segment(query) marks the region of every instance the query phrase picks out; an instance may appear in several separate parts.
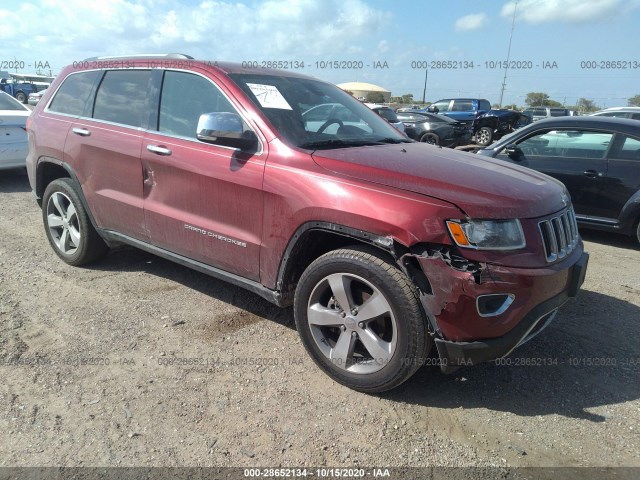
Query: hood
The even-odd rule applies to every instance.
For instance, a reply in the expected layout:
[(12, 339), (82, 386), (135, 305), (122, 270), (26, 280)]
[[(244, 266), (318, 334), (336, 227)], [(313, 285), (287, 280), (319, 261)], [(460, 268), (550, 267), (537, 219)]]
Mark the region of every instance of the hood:
[(359, 147), (314, 151), (313, 156), (316, 163), (326, 169), (342, 175), (413, 192), (444, 200), (454, 204), (472, 218), (535, 218), (556, 212), (566, 207), (568, 195), (563, 185), (555, 179), (530, 169), (487, 157), (436, 147), (421, 143), (409, 143), (393, 145)]

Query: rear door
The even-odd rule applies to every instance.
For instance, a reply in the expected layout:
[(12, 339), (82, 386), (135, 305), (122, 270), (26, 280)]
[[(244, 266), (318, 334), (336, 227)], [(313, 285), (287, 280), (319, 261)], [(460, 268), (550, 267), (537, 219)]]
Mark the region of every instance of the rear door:
[(151, 70), (139, 69), (107, 70), (101, 79), (94, 97), (90, 100), (84, 115), (73, 122), (65, 144), (65, 159), (74, 169), (82, 186), (86, 198), (98, 226), (104, 229), (115, 231), (140, 240), (147, 240), (144, 222), (143, 199), (143, 181), (140, 154), (143, 132), (148, 122), (149, 103), (148, 92), (150, 88)]
[(210, 78), (194, 73), (167, 70), (159, 75), (160, 88), (158, 114), (144, 138), (142, 156), (144, 171), (145, 216), (151, 242), (159, 247), (198, 261), (253, 280), (259, 280), (259, 255), (263, 220), (263, 197), (262, 186), (266, 154), (261, 150), (252, 154), (242, 152), (237, 149), (202, 142), (196, 139), (196, 125), (201, 114), (215, 112), (239, 113), (228, 96)]
[[(570, 193), (576, 213), (580, 215), (602, 217), (608, 215), (609, 211), (604, 200), (608, 194), (603, 190), (607, 174), (607, 153), (612, 141), (613, 134), (609, 132), (583, 130), (573, 129), (542, 130), (517, 144), (522, 153), (518, 164), (540, 171), (557, 179), (564, 183)], [(498, 157), (506, 160), (510, 160), (503, 151)]]

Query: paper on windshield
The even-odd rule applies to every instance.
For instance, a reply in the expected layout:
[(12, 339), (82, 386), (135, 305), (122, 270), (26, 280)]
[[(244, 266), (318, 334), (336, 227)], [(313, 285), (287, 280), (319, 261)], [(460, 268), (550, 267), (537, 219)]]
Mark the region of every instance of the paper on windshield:
[(263, 108), (271, 108), (292, 110), (291, 106), (288, 103), (277, 88), (276, 86), (270, 85), (247, 83), (247, 85), (256, 97)]

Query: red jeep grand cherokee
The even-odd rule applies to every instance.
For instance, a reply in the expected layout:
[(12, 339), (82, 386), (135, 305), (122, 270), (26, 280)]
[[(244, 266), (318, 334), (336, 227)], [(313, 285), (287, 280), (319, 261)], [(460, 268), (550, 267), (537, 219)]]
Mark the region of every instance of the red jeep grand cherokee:
[(584, 278), (587, 261), (568, 194), (560, 182), (526, 168), (411, 141), (360, 102), (333, 85), (287, 71), (242, 68), (238, 65), (197, 61), (181, 54), (86, 60), (62, 70), (28, 121), (30, 152), (27, 160), (30, 183), (41, 205), (46, 235), (58, 256), (71, 265), (82, 265), (103, 257), (111, 246), (126, 243), (238, 285), (282, 306), (293, 305), (296, 325), (306, 349), (319, 367), (337, 381), (358, 391), (375, 392), (392, 389), (411, 376), (435, 348), (444, 372), (505, 356), (544, 328), (567, 298), (575, 296)]

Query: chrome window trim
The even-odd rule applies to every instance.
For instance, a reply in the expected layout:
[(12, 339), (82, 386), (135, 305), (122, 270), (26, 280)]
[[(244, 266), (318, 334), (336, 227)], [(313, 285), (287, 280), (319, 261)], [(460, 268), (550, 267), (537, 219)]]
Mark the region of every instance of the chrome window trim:
[(232, 151), (243, 152), (239, 148), (213, 144), (201, 141), (195, 138), (185, 137), (140, 127), (108, 121), (91, 117), (73, 115), (55, 111), (49, 109), (50, 104), (57, 94), (60, 88), (70, 76), (85, 72), (96, 71), (104, 72), (109, 71), (138, 70), (157, 70), (181, 72), (201, 76), (210, 82), (227, 100), (249, 127), (256, 136), (259, 148), (251, 155), (260, 156), (264, 153), (263, 143), (260, 137), (256, 132), (257, 128), (243, 115), (225, 92), (207, 76), (200, 73), (185, 69), (163, 68), (135, 67), (130, 68), (98, 68), (82, 70), (70, 73), (58, 86), (45, 107), (43, 112), (48, 114), (59, 115), (74, 119), (94, 122), (107, 125), (130, 129), (139, 133), (151, 133), (161, 135), (170, 138), (189, 141), (198, 145), (208, 145)]

